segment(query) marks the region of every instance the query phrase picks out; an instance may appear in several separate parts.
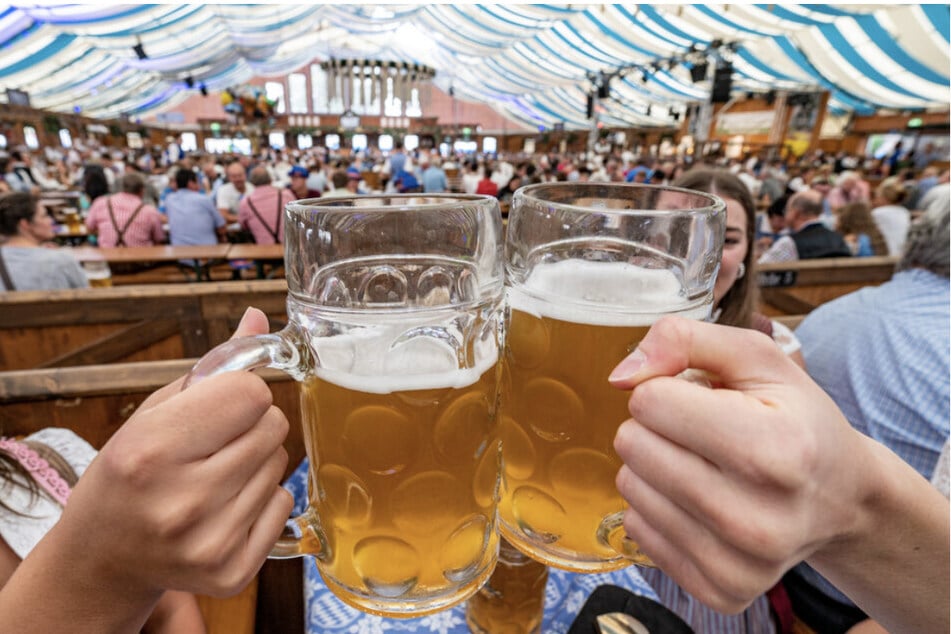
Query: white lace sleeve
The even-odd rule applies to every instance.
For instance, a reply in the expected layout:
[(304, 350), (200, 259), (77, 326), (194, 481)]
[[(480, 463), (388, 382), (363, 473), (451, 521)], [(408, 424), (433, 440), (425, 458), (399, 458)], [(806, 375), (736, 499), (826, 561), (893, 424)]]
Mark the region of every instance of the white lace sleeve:
[(786, 355), (790, 355), (801, 349), (801, 343), (791, 330), (780, 322), (772, 320), (772, 336), (774, 340), (780, 347)]
[[(61, 506), (46, 496), (31, 497), (27, 489), (8, 482), (0, 483), (0, 493), (8, 507), (27, 515), (20, 515), (0, 506), (0, 536), (21, 559), (27, 555), (60, 518)], [(85, 441), (70, 430), (55, 428), (47, 428), (29, 436), (28, 439), (43, 443), (55, 450), (67, 460), (80, 477), (96, 455), (96, 450)]]

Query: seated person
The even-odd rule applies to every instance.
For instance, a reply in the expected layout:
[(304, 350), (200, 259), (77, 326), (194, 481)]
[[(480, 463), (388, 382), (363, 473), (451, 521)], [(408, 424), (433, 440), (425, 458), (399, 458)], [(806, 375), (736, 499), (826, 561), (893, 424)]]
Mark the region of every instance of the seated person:
[(120, 247), (151, 246), (165, 242), (164, 218), (156, 208), (143, 200), (146, 188), (146, 178), (138, 172), (128, 172), (120, 180), (120, 193), (101, 196), (95, 200), (89, 209), (86, 224), (89, 233), (96, 235), (99, 246), (106, 247)]
[(47, 290), (89, 287), (89, 282), (80, 265), (67, 249), (43, 248), (54, 237), (53, 220), (33, 195), (22, 192), (0, 193), (0, 276), (0, 289), (7, 291), (22, 290)]

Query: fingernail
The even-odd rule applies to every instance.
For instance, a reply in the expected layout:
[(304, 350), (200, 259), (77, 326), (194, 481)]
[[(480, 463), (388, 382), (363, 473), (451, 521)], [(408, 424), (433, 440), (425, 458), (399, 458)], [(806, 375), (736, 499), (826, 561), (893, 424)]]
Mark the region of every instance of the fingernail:
[(252, 308), (251, 306), (247, 307), (242, 317), (239, 322), (237, 329), (241, 329), (241, 328), (244, 324), (245, 320), (247, 320), (250, 312), (251, 312)]
[(620, 363), (612, 372), (608, 381), (618, 381), (628, 378), (637, 372), (645, 365), (647, 358), (640, 348), (637, 348)]

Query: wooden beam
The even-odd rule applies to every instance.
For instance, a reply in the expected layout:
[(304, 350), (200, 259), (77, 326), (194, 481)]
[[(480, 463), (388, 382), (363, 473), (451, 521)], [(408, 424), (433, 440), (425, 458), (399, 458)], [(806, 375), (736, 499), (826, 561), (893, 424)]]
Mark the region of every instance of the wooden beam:
[(37, 366), (39, 368), (64, 367), (110, 363), (121, 359), (145, 347), (178, 333), (180, 328), (180, 323), (172, 319), (154, 319), (140, 321), (79, 348), (49, 360)]
[[(198, 359), (192, 359), (125, 363), (59, 368), (37, 369), (0, 372), (0, 402), (80, 397), (126, 393), (151, 392), (186, 374)], [(277, 370), (259, 370), (259, 374), (268, 381), (292, 381), (289, 376)]]

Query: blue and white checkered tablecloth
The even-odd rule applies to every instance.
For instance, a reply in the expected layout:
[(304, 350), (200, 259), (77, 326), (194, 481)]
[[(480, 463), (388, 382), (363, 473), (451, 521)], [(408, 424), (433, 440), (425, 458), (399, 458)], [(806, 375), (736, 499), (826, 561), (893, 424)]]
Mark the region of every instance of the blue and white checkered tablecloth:
[[(469, 630), (466, 624), (464, 604), (442, 612), (413, 619), (395, 619), (366, 614), (348, 606), (335, 597), (323, 582), (313, 558), (307, 557), (304, 567), (304, 592), (307, 630), (309, 634), (328, 633), (375, 634), (387, 632), (429, 632), (441, 634), (468, 634)], [(598, 586), (608, 584), (620, 586), (636, 594), (657, 600), (657, 596), (639, 573), (637, 568), (632, 566), (615, 572), (596, 574), (577, 574), (550, 568), (545, 600), (545, 611), (542, 630), (545, 634), (562, 634), (566, 632), (590, 594)], [(294, 515), (302, 514), (307, 504), (307, 478), (308, 462), (306, 458), (284, 485), (293, 494), (295, 502)]]

